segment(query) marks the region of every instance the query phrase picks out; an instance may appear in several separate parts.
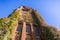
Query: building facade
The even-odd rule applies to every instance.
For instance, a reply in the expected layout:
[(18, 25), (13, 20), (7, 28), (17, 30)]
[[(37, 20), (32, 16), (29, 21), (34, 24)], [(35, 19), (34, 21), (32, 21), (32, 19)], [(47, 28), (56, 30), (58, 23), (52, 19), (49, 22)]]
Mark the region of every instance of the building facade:
[(20, 17), (20, 21), (19, 19), (18, 25), (15, 32), (15, 36), (14, 34), (15, 38), (12, 40), (41, 40), (41, 38), (40, 33), (42, 35), (39, 27), (38, 20), (36, 16), (33, 11), (36, 11), (32, 9), (24, 6), (22, 6), (18, 8), (17, 11), (19, 11)]
[(40, 40), (40, 34), (39, 30), (40, 30), (38, 26), (37, 19), (36, 19), (34, 14), (32, 10), (33, 9), (28, 8), (24, 6), (21, 7), (16, 10), (19, 11), (20, 17), (21, 15), (19, 22), (18, 21), (18, 26), (15, 33), (16, 35), (15, 39), (13, 40)]
[(12, 12), (13, 13), (9, 15), (8, 18), (1, 18), (0, 21), (0, 40), (60, 40), (60, 32), (58, 31), (57, 30), (57, 29), (49, 25), (47, 25), (43, 19), (36, 10), (25, 6), (22, 6), (18, 8)]
[[(19, 13), (19, 16), (18, 16), (18, 26), (16, 27), (14, 35), (13, 35), (12, 40), (53, 40), (53, 36), (51, 36), (52, 34), (50, 35), (50, 33), (52, 33), (51, 31), (49, 31), (48, 27), (50, 27), (44, 21), (41, 16), (38, 14), (38, 12), (35, 10), (33, 9), (28, 7), (22, 6), (15, 10), (15, 12), (18, 12)], [(17, 17), (14, 17), (14, 19), (17, 18)], [(49, 34), (48, 34), (49, 33)], [(51, 37), (50, 36), (51, 36)]]

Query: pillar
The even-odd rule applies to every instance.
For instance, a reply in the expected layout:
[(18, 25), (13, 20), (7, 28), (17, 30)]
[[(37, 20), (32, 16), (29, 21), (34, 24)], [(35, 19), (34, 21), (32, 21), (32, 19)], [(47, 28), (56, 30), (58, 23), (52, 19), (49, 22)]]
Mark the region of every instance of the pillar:
[(31, 22), (30, 26), (31, 36), (32, 40), (36, 40), (35, 33), (34, 34), (33, 24)]
[(25, 40), (26, 38), (26, 22), (23, 22), (22, 32), (21, 39), (21, 40)]

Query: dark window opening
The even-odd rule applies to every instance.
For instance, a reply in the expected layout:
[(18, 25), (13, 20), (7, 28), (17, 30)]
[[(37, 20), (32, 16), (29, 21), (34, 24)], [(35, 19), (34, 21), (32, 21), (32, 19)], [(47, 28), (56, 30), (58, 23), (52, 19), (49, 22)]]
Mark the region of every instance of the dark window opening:
[(28, 34), (32, 33), (30, 31), (30, 26), (28, 25), (27, 24), (26, 29), (27, 34)]
[(34, 32), (37, 37), (39, 34), (38, 28), (36, 27), (32, 27), (34, 28)]
[(25, 8), (23, 9), (21, 10), (23, 11), (28, 11), (30, 10)]
[(15, 31), (20, 32), (22, 31), (22, 25), (19, 24), (17, 30)]

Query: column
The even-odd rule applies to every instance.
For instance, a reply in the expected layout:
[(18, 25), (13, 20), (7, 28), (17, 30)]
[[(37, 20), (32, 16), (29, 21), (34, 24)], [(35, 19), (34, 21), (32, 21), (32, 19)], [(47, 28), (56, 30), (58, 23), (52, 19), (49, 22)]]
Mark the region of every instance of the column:
[(25, 40), (26, 38), (26, 22), (23, 22), (22, 32), (21, 39), (21, 40)]
[(30, 26), (31, 36), (32, 40), (36, 40), (35, 33), (34, 34), (33, 24), (31, 22)]

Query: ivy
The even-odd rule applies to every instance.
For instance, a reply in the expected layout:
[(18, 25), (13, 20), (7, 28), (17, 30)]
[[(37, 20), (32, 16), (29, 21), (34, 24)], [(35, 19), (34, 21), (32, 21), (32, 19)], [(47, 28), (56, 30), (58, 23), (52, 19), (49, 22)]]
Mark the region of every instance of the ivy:
[(54, 40), (54, 35), (50, 29), (51, 28), (45, 28), (44, 32), (43, 33), (44, 36), (47, 37), (48, 40)]
[(17, 21), (9, 18), (4, 18), (0, 19), (0, 40), (8, 40), (10, 37), (10, 40), (14, 32), (14, 28), (17, 23)]

